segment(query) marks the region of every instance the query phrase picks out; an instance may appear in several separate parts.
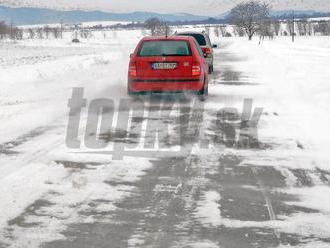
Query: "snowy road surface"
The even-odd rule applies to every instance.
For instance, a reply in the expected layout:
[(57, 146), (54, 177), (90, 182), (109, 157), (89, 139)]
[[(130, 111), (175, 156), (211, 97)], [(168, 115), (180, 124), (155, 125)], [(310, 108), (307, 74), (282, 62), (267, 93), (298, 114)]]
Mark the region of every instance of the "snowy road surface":
[[(205, 130), (207, 139), (220, 145), (201, 150), (195, 147), (188, 156), (181, 154), (148, 158), (127, 156), (118, 161), (103, 153), (75, 153), (65, 146), (65, 136), (68, 119), (68, 101), (73, 87), (84, 87), (85, 99), (110, 98), (116, 101), (126, 97), (126, 71), (129, 54), (141, 34), (123, 31), (113, 34), (111, 42), (97, 41), (80, 45), (46, 44), (7, 44), (0, 47), (1, 84), (0, 101), (0, 247), (45, 247), (49, 248), (86, 247), (213, 247), (243, 248), (256, 247), (330, 247), (330, 157), (328, 153), (330, 145), (327, 129), (330, 123), (329, 110), (330, 87), (329, 82), (330, 46), (319, 37), (307, 39), (300, 38), (295, 45), (286, 40), (266, 41), (260, 45), (237, 38), (220, 40), (220, 47), (216, 52), (215, 72), (210, 81), (210, 96), (204, 107), (205, 122), (192, 121), (191, 125)], [(240, 148), (222, 140), (223, 133), (216, 128), (217, 111), (223, 108), (235, 108), (241, 111), (246, 98), (253, 99), (253, 108), (262, 107), (263, 113), (258, 125), (259, 145)], [(132, 119), (132, 127), (148, 121), (154, 129), (162, 123), (171, 123), (174, 145), (182, 125), (175, 117), (155, 118), (145, 117)], [(101, 137), (111, 143), (140, 143), (138, 135), (127, 137), (126, 132), (116, 133), (108, 132)], [(165, 110), (178, 111), (180, 116), (188, 114), (172, 107), (171, 98), (164, 101), (156, 99), (147, 100), (152, 109), (162, 104)], [(188, 133), (183, 140), (184, 146), (194, 143), (194, 132)], [(86, 120), (87, 110), (82, 113), (82, 123)], [(194, 99), (187, 99), (184, 104), (188, 104)], [(17, 52), (9, 55), (10, 48)]]

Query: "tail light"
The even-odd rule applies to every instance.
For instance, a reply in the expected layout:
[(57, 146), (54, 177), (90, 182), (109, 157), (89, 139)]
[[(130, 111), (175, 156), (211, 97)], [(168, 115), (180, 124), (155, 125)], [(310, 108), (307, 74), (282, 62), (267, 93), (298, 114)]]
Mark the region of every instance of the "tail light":
[(203, 51), (206, 56), (206, 57), (210, 57), (212, 53), (212, 52), (211, 48), (210, 48), (206, 47), (208, 48), (203, 48)]
[(192, 66), (192, 76), (197, 76), (201, 75), (201, 67), (199, 63), (194, 62)]
[(136, 77), (137, 75), (137, 69), (136, 64), (135, 62), (131, 62), (129, 66), (129, 76)]

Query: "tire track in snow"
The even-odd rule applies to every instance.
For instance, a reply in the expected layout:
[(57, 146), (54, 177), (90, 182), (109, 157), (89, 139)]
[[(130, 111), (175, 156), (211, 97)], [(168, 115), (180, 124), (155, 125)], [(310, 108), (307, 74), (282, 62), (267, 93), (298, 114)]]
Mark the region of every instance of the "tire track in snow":
[[(262, 193), (265, 200), (269, 215), (269, 217), (271, 221), (275, 221), (276, 219), (276, 214), (275, 214), (271, 200), (269, 196), (266, 188), (263, 183), (258, 174), (258, 170), (256, 167), (252, 167), (251, 169), (256, 177), (260, 188)], [(279, 232), (275, 229), (274, 230), (274, 234), (277, 240), (279, 245), (281, 245), (281, 237)]]

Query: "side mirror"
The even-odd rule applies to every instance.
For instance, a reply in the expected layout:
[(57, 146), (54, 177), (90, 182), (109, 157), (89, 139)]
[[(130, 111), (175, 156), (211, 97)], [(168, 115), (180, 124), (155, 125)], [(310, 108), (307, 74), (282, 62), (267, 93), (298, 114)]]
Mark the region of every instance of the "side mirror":
[(213, 48), (218, 48), (218, 45), (217, 44), (213, 44), (212, 47)]
[(133, 57), (133, 53), (131, 53), (130, 56), (131, 59)]

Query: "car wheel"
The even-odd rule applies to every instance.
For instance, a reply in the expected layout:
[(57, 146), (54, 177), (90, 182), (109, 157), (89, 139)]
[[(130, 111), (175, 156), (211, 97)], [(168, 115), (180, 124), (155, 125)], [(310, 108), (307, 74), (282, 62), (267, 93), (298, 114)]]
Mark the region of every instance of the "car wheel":
[(137, 93), (133, 93), (129, 88), (128, 86), (127, 89), (127, 95), (132, 98), (134, 99), (137, 98), (138, 93), (137, 95)]
[(132, 92), (130, 90), (128, 86), (127, 87), (127, 95), (131, 97), (132, 96)]
[(199, 91), (198, 91), (197, 95), (198, 95), (199, 100), (204, 101), (205, 101), (208, 95), (208, 84), (205, 83), (203, 89)]
[(210, 67), (209, 65), (209, 74), (212, 74), (214, 72), (214, 68), (212, 64)]

